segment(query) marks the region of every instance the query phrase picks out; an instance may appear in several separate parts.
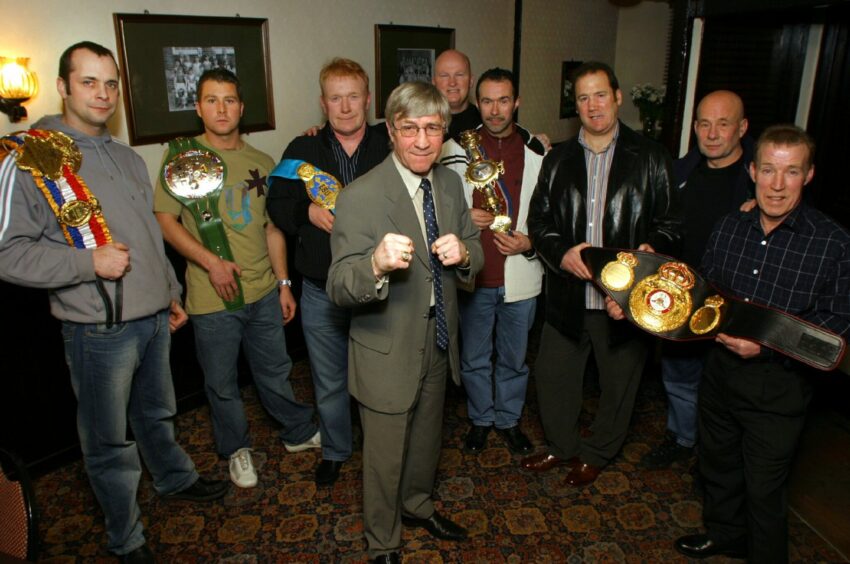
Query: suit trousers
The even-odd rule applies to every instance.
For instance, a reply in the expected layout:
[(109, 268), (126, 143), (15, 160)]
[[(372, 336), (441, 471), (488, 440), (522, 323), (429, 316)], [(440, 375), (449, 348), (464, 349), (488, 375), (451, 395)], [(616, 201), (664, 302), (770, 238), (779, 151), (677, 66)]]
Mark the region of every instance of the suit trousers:
[[(548, 323), (544, 325), (535, 369), (536, 383), (542, 423), (551, 454), (563, 459), (579, 456), (583, 462), (597, 466), (605, 466), (617, 455), (625, 439), (631, 419), (635, 398), (647, 353), (646, 345), (642, 339), (636, 338), (613, 346), (609, 344), (610, 331), (608, 314), (603, 311), (587, 310), (584, 315), (584, 325), (580, 339), (576, 341), (564, 335)], [(593, 352), (599, 374), (600, 396), (596, 415), (590, 428), (591, 434), (585, 438), (581, 438), (579, 422), (583, 400), (583, 388), (586, 363)]]
[(370, 559), (401, 548), (401, 514), (422, 519), (430, 517), (435, 509), (431, 498), (441, 447), (442, 420), (448, 364), (447, 354), (436, 346), (435, 321), (430, 319), (427, 334), (431, 336), (425, 349), (418, 393), (410, 409), (403, 413), (381, 413), (360, 404), (359, 408), (364, 437), (363, 452), (363, 521)]
[(794, 453), (804, 424), (806, 409), (812, 394), (810, 385), (797, 365), (781, 360), (744, 360), (718, 346), (708, 357), (699, 395), (700, 470), (704, 478), (705, 497), (703, 511), (704, 521), (709, 537), (719, 543), (746, 535), (748, 539), (748, 558), (750, 562), (779, 563), (788, 561), (787, 512), (787, 480)]

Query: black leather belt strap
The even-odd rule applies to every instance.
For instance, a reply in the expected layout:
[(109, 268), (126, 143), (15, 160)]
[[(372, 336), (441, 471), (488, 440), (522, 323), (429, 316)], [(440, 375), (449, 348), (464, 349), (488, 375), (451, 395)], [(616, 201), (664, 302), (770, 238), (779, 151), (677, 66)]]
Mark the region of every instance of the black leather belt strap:
[[(646, 278), (656, 275), (664, 264), (678, 261), (673, 258), (658, 254), (629, 250), (625, 251), (637, 259), (637, 264), (632, 267), (633, 281), (628, 287), (617, 291), (610, 289), (603, 281), (602, 271), (609, 263), (618, 262), (618, 253), (625, 250), (608, 248), (590, 247), (582, 250), (582, 257), (592, 274), (594, 284), (604, 293), (618, 303), (630, 321), (650, 333), (666, 339), (680, 341), (712, 339), (720, 332), (737, 337), (750, 339), (795, 359), (821, 370), (832, 370), (838, 368), (850, 374), (850, 358), (845, 359), (846, 341), (839, 335), (782, 311), (758, 305), (725, 295), (718, 291), (692, 268), (688, 267), (694, 278), (693, 287), (687, 290), (690, 294), (692, 305), (687, 321), (676, 328), (657, 332), (649, 329), (637, 321), (630, 305), (631, 292)], [(710, 296), (722, 296), (723, 305), (716, 309), (708, 309), (710, 315), (716, 313), (721, 317), (716, 325), (702, 334), (696, 334), (689, 321)]]
[(97, 290), (104, 303), (106, 318), (106, 327), (110, 328), (117, 324), (122, 322), (123, 302), (123, 278), (120, 278), (115, 281), (115, 297), (114, 304), (105, 286), (103, 278), (99, 277), (96, 280)]

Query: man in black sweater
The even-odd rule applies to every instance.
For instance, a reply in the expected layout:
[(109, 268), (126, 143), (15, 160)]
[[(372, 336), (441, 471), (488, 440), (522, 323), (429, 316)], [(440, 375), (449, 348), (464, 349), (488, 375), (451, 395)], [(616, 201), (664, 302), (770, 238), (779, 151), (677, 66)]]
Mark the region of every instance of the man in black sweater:
[[(748, 170), (752, 157), (752, 140), (745, 136), (748, 126), (741, 98), (733, 92), (721, 90), (707, 94), (699, 103), (693, 125), (698, 145), (674, 163), (674, 174), (679, 192), (685, 228), (682, 252), (679, 258), (691, 266), (699, 267), (709, 235), (718, 219), (729, 212), (737, 209), (748, 199), (753, 197), (753, 185)], [(643, 457), (642, 464), (649, 469), (660, 469), (690, 458), (697, 440), (697, 395), (703, 367), (703, 358), (712, 344), (700, 341), (689, 343), (665, 343), (662, 359), (662, 378), (668, 398), (667, 436), (661, 444)]]
[[(324, 290), (331, 261), (330, 238), (334, 223), (334, 213), (312, 202), (308, 197), (303, 181), (276, 177), (272, 182), (267, 202), (268, 212), (275, 224), (287, 233), (296, 237), (295, 267), (303, 276), (301, 303), (302, 324), (309, 355), (319, 416), (322, 446), (322, 460), (316, 470), (316, 484), (334, 484), (344, 463), (352, 454), (352, 439), (350, 401), (347, 386), (347, 349), (350, 315), (349, 310), (336, 306), (328, 298)], [(336, 58), (324, 66), (320, 74), (320, 103), (328, 121), (315, 136), (303, 135), (294, 139), (284, 151), (283, 158), (300, 160), (333, 175), (344, 187), (385, 159), (389, 152), (388, 134), (384, 124), (369, 126), (366, 121), (370, 100), (368, 75), (358, 63), (348, 59)]]

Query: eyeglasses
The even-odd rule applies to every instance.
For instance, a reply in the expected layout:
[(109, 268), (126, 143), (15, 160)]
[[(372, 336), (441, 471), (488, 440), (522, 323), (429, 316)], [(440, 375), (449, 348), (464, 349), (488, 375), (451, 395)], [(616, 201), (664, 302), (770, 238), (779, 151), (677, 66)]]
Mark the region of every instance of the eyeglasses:
[(401, 136), (404, 137), (410, 138), (418, 136), (420, 128), (424, 130), (427, 136), (432, 137), (442, 136), (446, 127), (440, 124), (430, 123), (423, 126), (419, 126), (415, 124), (406, 123), (398, 127), (393, 126), (393, 129), (400, 132)]

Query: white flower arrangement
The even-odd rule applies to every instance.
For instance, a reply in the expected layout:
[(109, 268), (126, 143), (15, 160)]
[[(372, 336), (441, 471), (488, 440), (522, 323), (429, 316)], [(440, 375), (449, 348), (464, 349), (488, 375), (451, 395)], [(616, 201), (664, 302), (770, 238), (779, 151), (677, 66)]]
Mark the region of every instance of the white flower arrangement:
[(658, 88), (649, 83), (635, 85), (630, 92), (633, 103), (639, 108), (644, 105), (649, 106), (663, 106), (665, 95), (665, 87)]
[(659, 127), (663, 112), (663, 108), (665, 95), (665, 89), (656, 87), (648, 83), (635, 85), (630, 91), (631, 97), (634, 104), (638, 109), (640, 114), (640, 119), (643, 126), (644, 134), (657, 139), (660, 134)]

